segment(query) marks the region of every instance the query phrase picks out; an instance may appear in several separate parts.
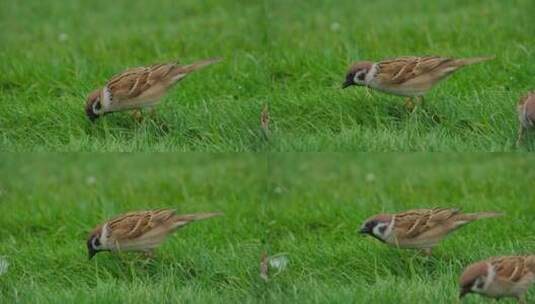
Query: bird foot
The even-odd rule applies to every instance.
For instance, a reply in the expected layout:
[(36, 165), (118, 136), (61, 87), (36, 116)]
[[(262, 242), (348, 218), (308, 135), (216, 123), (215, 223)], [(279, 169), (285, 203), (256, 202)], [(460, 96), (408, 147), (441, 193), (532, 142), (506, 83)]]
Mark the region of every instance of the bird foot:
[(143, 120), (143, 116), (141, 110), (137, 109), (133, 111), (131, 115), (132, 115), (133, 118), (136, 122), (141, 123)]

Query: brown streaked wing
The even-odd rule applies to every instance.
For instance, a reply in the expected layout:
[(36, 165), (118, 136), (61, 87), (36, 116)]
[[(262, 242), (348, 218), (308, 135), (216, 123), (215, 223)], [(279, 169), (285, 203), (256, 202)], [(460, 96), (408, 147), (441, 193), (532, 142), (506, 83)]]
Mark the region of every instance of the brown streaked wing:
[(526, 262), (526, 257), (516, 256), (512, 256), (510, 257), (497, 258), (491, 262), (496, 270), (497, 276), (510, 281), (514, 282), (518, 282), (527, 275), (530, 270)]
[(124, 100), (129, 100), (139, 96), (155, 84), (163, 80), (176, 65), (172, 63), (166, 64), (158, 64), (147, 67), (132, 68), (112, 78), (107, 84), (107, 86), (116, 101), (120, 102)]
[(430, 229), (445, 222), (458, 213), (460, 210), (451, 208), (436, 208), (434, 209), (415, 209), (396, 215), (396, 227), (399, 227), (398, 232), (400, 236), (408, 238), (414, 238), (426, 232)]
[(395, 224), (396, 232), (398, 236), (403, 237), (410, 238), (418, 236), (421, 232), (422, 228), (426, 225), (427, 220), (429, 216), (428, 209), (414, 209), (402, 213), (396, 214), (395, 219)]
[(429, 73), (445, 63), (453, 61), (451, 58), (447, 58), (435, 56), (427, 56), (423, 57), (403, 57), (379, 62), (377, 76), (382, 82), (392, 84), (401, 84), (422, 75)]
[(436, 208), (431, 211), (431, 215), (429, 221), (431, 223), (434, 225), (443, 223), (450, 219), (454, 216), (460, 213), (460, 210), (457, 208)]
[(526, 264), (528, 268), (531, 272), (535, 274), (535, 255), (531, 255), (526, 257)]
[(166, 224), (175, 214), (175, 209), (159, 209), (147, 211), (133, 212), (120, 216), (109, 221), (108, 225), (110, 229), (110, 238), (117, 240), (136, 239), (154, 228)]

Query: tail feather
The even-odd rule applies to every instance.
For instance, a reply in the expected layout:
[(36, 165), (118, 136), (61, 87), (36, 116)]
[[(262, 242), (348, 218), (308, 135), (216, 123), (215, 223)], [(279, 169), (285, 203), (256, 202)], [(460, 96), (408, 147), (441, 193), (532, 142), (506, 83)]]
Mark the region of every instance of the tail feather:
[(476, 220), (487, 218), (492, 218), (504, 216), (506, 214), (499, 212), (480, 212), (476, 213), (472, 213), (462, 214), (461, 216), (461, 220), (473, 221)]
[(459, 66), (463, 66), (470, 65), (487, 61), (492, 60), (496, 58), (496, 56), (491, 56), (480, 57), (464, 58), (455, 60), (455, 63)]
[(203, 68), (218, 62), (222, 60), (222, 58), (212, 58), (210, 59), (202, 60), (191, 64), (177, 67), (175, 71), (176, 74), (186, 74)]
[(193, 214), (179, 215), (175, 215), (174, 218), (174, 227), (177, 228), (183, 226), (192, 222), (206, 219), (218, 216), (222, 216), (224, 214), (220, 212), (212, 212), (210, 213), (199, 213)]

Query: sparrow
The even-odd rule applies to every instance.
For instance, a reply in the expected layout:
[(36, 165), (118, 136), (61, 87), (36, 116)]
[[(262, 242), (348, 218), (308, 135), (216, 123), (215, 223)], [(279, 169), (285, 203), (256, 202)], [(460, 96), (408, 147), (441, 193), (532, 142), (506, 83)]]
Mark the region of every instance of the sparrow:
[(432, 209), (416, 209), (394, 214), (378, 214), (367, 219), (358, 231), (362, 234), (368, 234), (382, 242), (400, 248), (419, 249), (430, 256), (433, 248), (450, 233), (467, 224), (476, 220), (501, 216), (503, 214), (494, 212), (462, 213), (459, 209), (453, 208), (436, 208)]
[(518, 147), (521, 144), (526, 130), (534, 127), (535, 123), (535, 90), (522, 97), (518, 103), (517, 108), (519, 123), (518, 137), (516, 143)]
[(191, 64), (181, 66), (175, 63), (171, 63), (157, 64), (146, 67), (142, 67), (130, 68), (123, 72), (112, 77), (103, 88), (96, 89), (88, 95), (86, 105), (86, 113), (89, 119), (92, 121), (105, 114), (114, 112), (155, 106), (171, 87), (190, 73), (220, 61), (219, 57), (201, 61)]
[(174, 209), (157, 209), (153, 210), (132, 212), (117, 216), (97, 226), (90, 234), (87, 240), (87, 246), (89, 259), (99, 252), (104, 251), (139, 251), (151, 256), (154, 249), (163, 243), (166, 237), (180, 228), (194, 221), (206, 219), (216, 216), (222, 215), (222, 213), (202, 213), (182, 215), (176, 215)]
[(535, 282), (535, 255), (529, 256), (511, 256), (495, 257), (469, 265), (463, 272), (459, 279), (460, 291), (460, 299), (470, 293), (474, 293), (493, 298), (498, 299), (506, 297), (512, 297), (516, 298), (518, 303), (526, 303), (525, 294), (531, 284)]
[(342, 87), (346, 88), (353, 85), (369, 87), (384, 92), (396, 95), (412, 98), (420, 98), (423, 102), (423, 95), (439, 82), (458, 70), (463, 67), (469, 65), (493, 59), (495, 57), (481, 57), (458, 59), (434, 56), (425, 56), (423, 57), (401, 57), (378, 62), (364, 61), (355, 62), (350, 67), (346, 75), (346, 79)]

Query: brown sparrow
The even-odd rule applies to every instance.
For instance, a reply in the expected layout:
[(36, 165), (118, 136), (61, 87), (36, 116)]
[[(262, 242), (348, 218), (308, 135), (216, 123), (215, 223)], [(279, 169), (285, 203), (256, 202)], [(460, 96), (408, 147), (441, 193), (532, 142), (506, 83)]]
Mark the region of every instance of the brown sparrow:
[(146, 107), (152, 107), (157, 104), (165, 93), (179, 81), (192, 72), (217, 62), (221, 59), (208, 59), (191, 64), (182, 66), (172, 63), (158, 64), (147, 67), (141, 67), (131, 68), (111, 78), (104, 87), (91, 92), (87, 98), (86, 109), (86, 114), (91, 121), (107, 113), (133, 109), (140, 109)]
[(497, 299), (505, 297), (515, 297), (519, 303), (526, 303), (524, 296), (531, 284), (535, 282), (535, 255), (530, 256), (513, 256), (495, 257), (469, 265), (462, 274), (459, 281), (460, 287), (460, 298), (470, 293), (476, 293), (485, 296)]
[(346, 75), (346, 79), (343, 85), (343, 89), (353, 85), (369, 87), (384, 92), (396, 95), (411, 97), (422, 97), (429, 90), (439, 82), (459, 69), (467, 65), (474, 64), (492, 59), (495, 57), (482, 57), (458, 59), (440, 57), (436, 56), (427, 56), (423, 57), (402, 57), (378, 62), (362, 61), (353, 63)]
[(534, 127), (535, 123), (535, 91), (529, 93), (521, 98), (519, 102), (517, 107), (519, 123), (518, 137), (517, 142), (517, 146), (521, 145), (524, 135), (525, 131), (529, 129)]
[(381, 214), (373, 216), (367, 219), (362, 226), (359, 232), (363, 234), (368, 234), (384, 243), (401, 248), (420, 249), (430, 256), (432, 248), (450, 233), (471, 222), (483, 218), (488, 218), (500, 216), (503, 214), (492, 212), (468, 213), (462, 213), (459, 209), (451, 208), (436, 208), (434, 209), (416, 209), (394, 214)]
[(204, 213), (181, 215), (176, 215), (174, 209), (157, 209), (153, 210), (132, 212), (117, 216), (98, 226), (91, 232), (87, 241), (88, 254), (90, 259), (97, 253), (101, 251), (140, 251), (150, 255), (154, 249), (160, 245), (168, 235), (174, 232), (178, 229), (194, 221), (201, 220), (221, 215), (221, 213)]

